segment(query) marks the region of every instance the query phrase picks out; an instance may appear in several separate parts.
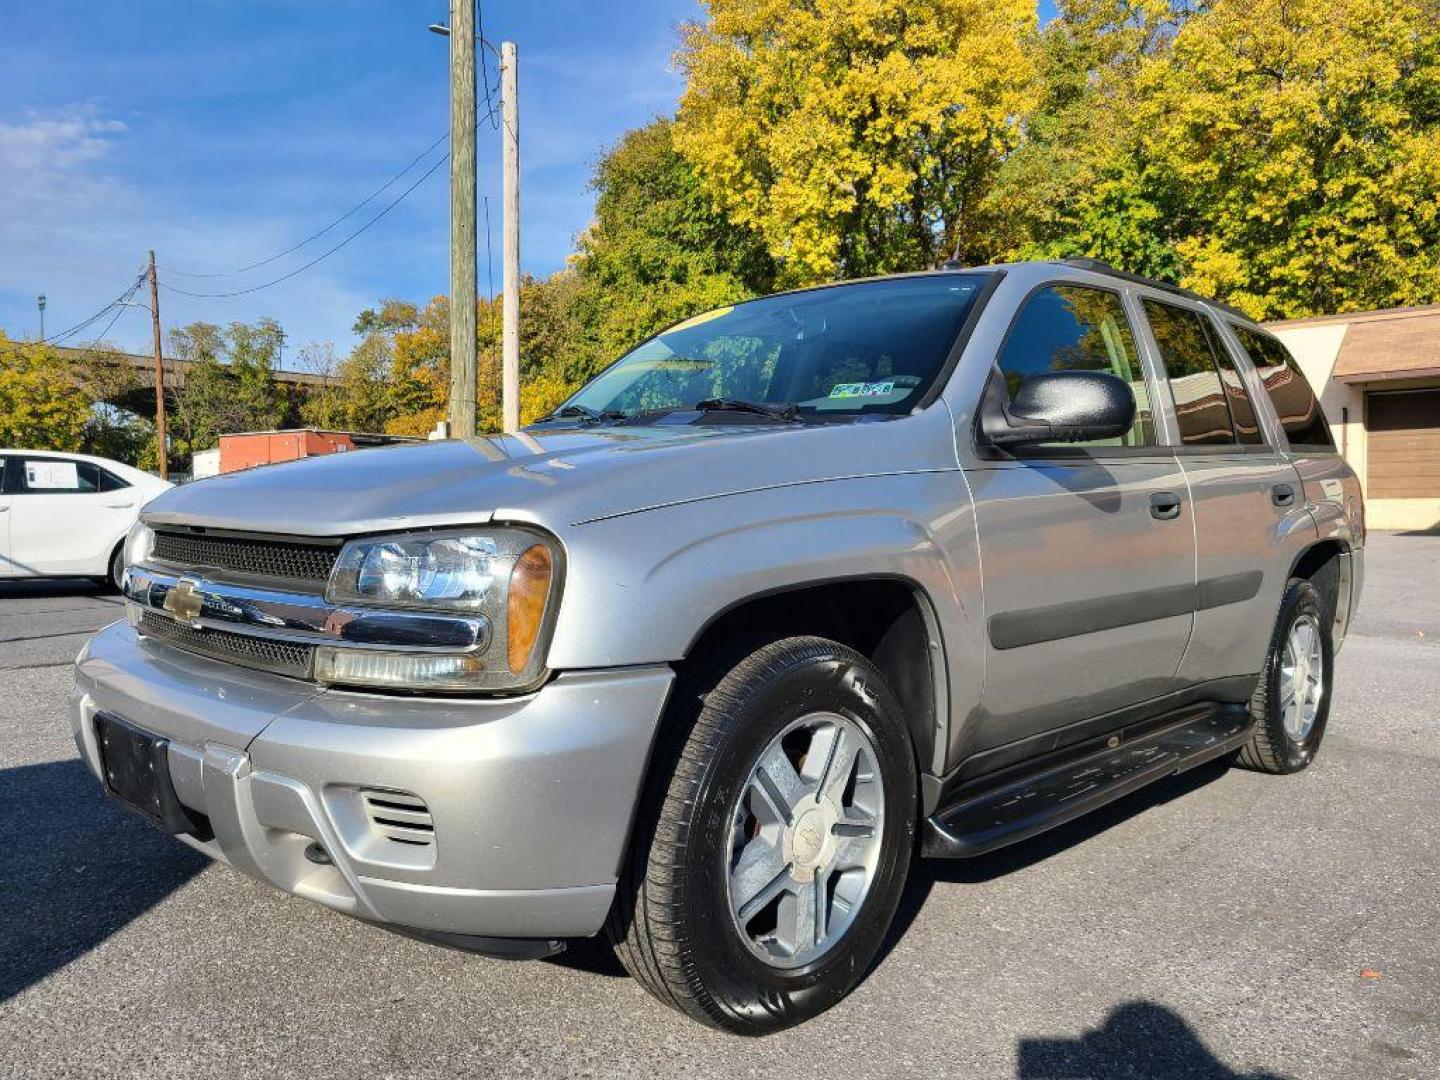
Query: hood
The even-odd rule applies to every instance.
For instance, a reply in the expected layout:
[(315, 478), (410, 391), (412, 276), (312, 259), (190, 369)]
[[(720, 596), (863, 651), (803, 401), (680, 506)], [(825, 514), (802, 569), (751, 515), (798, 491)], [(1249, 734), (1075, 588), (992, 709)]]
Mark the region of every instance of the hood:
[(682, 502), (786, 485), (878, 473), (956, 467), (947, 410), (937, 407), (899, 421), (807, 426), (752, 424), (601, 427), (391, 446), (323, 456), (206, 479), (167, 491), (145, 507), (144, 520), (151, 524), (183, 524), (299, 535), (332, 536), (483, 522), (492, 518), (532, 521), (556, 528)]

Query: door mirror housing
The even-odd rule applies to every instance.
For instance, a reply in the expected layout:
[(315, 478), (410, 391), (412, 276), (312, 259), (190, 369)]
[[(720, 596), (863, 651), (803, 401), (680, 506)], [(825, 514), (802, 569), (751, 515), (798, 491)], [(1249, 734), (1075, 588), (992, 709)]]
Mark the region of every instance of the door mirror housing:
[(981, 432), (994, 445), (1004, 447), (1050, 442), (1080, 442), (1120, 437), (1132, 428), (1137, 404), (1130, 386), (1115, 374), (1093, 371), (1064, 371), (1039, 374), (1025, 379), (1008, 403), (1003, 400), (1003, 393), (988, 393), (981, 417)]

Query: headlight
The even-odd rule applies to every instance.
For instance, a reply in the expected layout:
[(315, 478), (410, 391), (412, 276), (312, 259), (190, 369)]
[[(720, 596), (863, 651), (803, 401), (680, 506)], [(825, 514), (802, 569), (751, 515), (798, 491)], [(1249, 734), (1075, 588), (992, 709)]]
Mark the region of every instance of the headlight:
[(138, 520), (132, 526), (125, 541), (123, 560), (127, 569), (148, 559), (153, 551), (155, 535), (153, 529)]
[(354, 540), (342, 548), (325, 593), (330, 604), (446, 612), (484, 619), (489, 629), (483, 651), (463, 654), (323, 647), (316, 654), (316, 678), (327, 683), (422, 690), (517, 690), (533, 685), (543, 674), (544, 638), (553, 619), (559, 575), (559, 546), (539, 533), (519, 528), (498, 527), (477, 531), (440, 531)]

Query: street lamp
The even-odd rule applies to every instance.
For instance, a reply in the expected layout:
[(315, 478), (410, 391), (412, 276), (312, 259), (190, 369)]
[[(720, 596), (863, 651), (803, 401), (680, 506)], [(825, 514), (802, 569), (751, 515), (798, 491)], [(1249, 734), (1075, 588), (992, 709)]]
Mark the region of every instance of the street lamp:
[(40, 331), (39, 338), (42, 343), (45, 339), (44, 320), (44, 312), (47, 305), (47, 299), (44, 293), (37, 295), (37, 305), (39, 312)]

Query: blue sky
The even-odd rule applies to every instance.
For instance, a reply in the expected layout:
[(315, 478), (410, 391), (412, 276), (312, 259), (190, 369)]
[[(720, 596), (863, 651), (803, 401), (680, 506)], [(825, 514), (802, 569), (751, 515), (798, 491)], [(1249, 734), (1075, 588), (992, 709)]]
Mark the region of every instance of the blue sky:
[[(194, 292), (221, 292), (261, 283), (304, 263), (364, 222), (410, 182), (408, 178), (311, 245), (245, 275), (211, 278), (181, 276), (177, 271), (216, 272), (242, 267), (296, 244), (374, 190), (448, 130), (447, 45), (424, 27), (448, 16), (448, 0), (146, 0), (127, 4), (0, 0), (0, 329), (13, 336), (37, 335), (36, 293), (47, 294), (46, 331), (53, 336), (108, 303), (131, 281), (154, 246), (163, 281)], [(671, 65), (678, 23), (701, 13), (696, 0), (488, 0), (483, 7), (486, 36), (519, 43), (523, 198), (523, 268), (543, 275), (560, 267), (591, 217), (588, 175), (598, 155), (625, 130), (672, 110), (682, 84)], [(384, 295), (424, 300), (447, 289), (447, 166), (443, 166), (391, 212), (338, 254), (280, 286), (234, 299), (198, 299), (162, 291), (161, 306), (166, 327), (201, 319), (218, 323), (274, 316), (288, 331), (287, 361), (306, 342), (330, 340), (347, 350), (354, 315)], [(132, 307), (121, 314), (107, 338), (125, 348), (149, 349), (148, 312)], [(480, 139), (480, 192), (499, 196), (499, 136), (486, 129)], [(498, 276), (499, 198), (491, 203)], [(482, 221), (480, 285), (487, 287)]]

